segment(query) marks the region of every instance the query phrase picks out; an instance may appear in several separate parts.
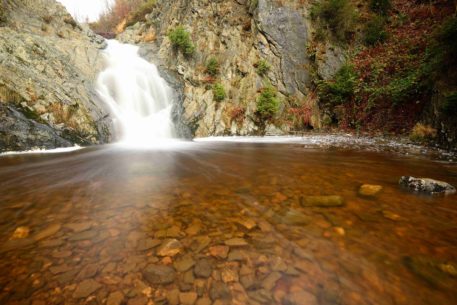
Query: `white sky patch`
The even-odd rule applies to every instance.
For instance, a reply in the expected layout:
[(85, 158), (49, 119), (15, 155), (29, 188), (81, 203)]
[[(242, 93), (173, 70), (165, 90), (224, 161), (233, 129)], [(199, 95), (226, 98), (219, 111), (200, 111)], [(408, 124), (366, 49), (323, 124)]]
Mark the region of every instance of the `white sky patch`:
[(80, 22), (85, 22), (87, 18), (90, 22), (97, 21), (100, 14), (106, 10), (107, 6), (113, 2), (113, 0), (56, 0), (61, 3), (66, 7), (68, 12), (77, 20)]

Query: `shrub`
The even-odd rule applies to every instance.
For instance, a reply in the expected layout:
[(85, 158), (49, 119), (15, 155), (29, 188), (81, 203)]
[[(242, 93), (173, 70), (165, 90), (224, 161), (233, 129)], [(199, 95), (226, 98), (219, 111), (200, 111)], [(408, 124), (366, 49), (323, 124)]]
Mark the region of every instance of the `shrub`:
[(437, 72), (445, 70), (456, 65), (457, 61), (455, 54), (457, 54), (457, 17), (451, 17), (450, 19), (446, 20), (436, 33), (434, 35), (434, 40), (431, 47), (429, 51), (428, 60), (429, 62), (425, 69), (429, 70), (425, 72), (428, 74), (433, 74)]
[(355, 88), (356, 84), (357, 76), (353, 66), (348, 64), (343, 65), (336, 74), (333, 80), (329, 81), (323, 81), (318, 84), (318, 92), (321, 102), (330, 106), (336, 106), (350, 100), (354, 95)]
[(258, 75), (263, 76), (267, 74), (271, 67), (270, 66), (266, 60), (262, 59), (256, 63), (256, 71)]
[(219, 63), (215, 57), (211, 57), (206, 63), (206, 73), (212, 76), (216, 76), (219, 72)]
[(417, 123), (413, 128), (410, 134), (410, 139), (415, 142), (423, 142), (428, 141), (434, 139), (437, 135), (437, 130), (429, 125), (425, 125), (420, 123)]
[(147, 1), (143, 3), (136, 8), (131, 11), (128, 15), (128, 20), (126, 26), (129, 26), (133, 25), (138, 22), (143, 21), (144, 21), (146, 15), (151, 13), (155, 7), (156, 3), (156, 0), (147, 0)]
[(224, 88), (222, 84), (218, 83), (215, 83), (212, 90), (213, 92), (214, 100), (218, 102), (220, 102), (226, 98), (226, 93)]
[(364, 36), (365, 42), (368, 45), (374, 45), (379, 42), (384, 42), (387, 38), (388, 36), (386, 31), (385, 30), (385, 21), (384, 17), (376, 16), (366, 24)]
[(230, 114), (231, 120), (232, 121), (236, 121), (234, 122), (240, 123), (242, 122), (245, 115), (246, 110), (244, 107), (240, 106), (237, 106), (232, 109)]
[(391, 8), (392, 7), (391, 2), (390, 0), (370, 0), (370, 8), (373, 12), (386, 16)]
[(184, 55), (189, 56), (193, 54), (195, 50), (195, 47), (191, 41), (190, 36), (190, 34), (185, 30), (183, 26), (178, 26), (169, 33), (168, 36), (169, 37), (174, 48), (176, 48), (180, 50)]
[(445, 97), (445, 98), (442, 105), (441, 104), (440, 110), (449, 116), (453, 116), (457, 114), (457, 92), (453, 92)]
[(321, 2), (315, 3), (311, 8), (311, 18), (319, 22), (319, 26), (325, 26), (331, 31), (338, 40), (347, 42), (349, 34), (354, 31), (354, 25), (356, 16), (356, 12), (354, 8), (348, 0), (324, 0)]
[(257, 115), (263, 120), (268, 120), (274, 117), (274, 115), (278, 112), (279, 108), (279, 101), (277, 95), (276, 89), (272, 86), (268, 86), (263, 88), (259, 97), (257, 101)]

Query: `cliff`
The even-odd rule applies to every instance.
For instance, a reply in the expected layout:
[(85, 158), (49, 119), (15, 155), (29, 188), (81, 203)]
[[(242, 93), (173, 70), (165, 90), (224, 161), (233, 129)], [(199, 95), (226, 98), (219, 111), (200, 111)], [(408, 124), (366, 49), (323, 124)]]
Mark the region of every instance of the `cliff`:
[(34, 148), (53, 148), (78, 144), (85, 145), (108, 142), (110, 138), (110, 122), (106, 118), (108, 113), (98, 101), (93, 86), (94, 80), (103, 66), (100, 50), (104, 48), (105, 44), (103, 39), (75, 22), (62, 5), (53, 0), (26, 1), (22, 0), (1, 0), (0, 5), (0, 151), (13, 150), (24, 150)]
[[(307, 17), (309, 5), (303, 5), (301, 1), (273, 1), (269, 0), (249, 1), (179, 1), (157, 1), (156, 7), (151, 14), (146, 15), (145, 21), (137, 23), (118, 36), (119, 40), (140, 45), (144, 56), (159, 65), (166, 74), (172, 75), (180, 82), (183, 94), (181, 121), (190, 126), (195, 136), (223, 135), (272, 134), (284, 134), (294, 130), (296, 124), (291, 117), (290, 109), (306, 109), (309, 113), (309, 125), (316, 127), (320, 126), (318, 105), (310, 92), (309, 54), (307, 48), (311, 39), (312, 25)], [(318, 65), (318, 72), (324, 77), (331, 77), (345, 59), (339, 48), (327, 48), (328, 54), (321, 56)], [(167, 35), (181, 25), (188, 32), (195, 47), (195, 52), (189, 56), (175, 48)], [(280, 102), (274, 117), (262, 118), (258, 111), (258, 102), (266, 88), (273, 88), (274, 98)], [(216, 84), (223, 92), (223, 98), (217, 98)], [(216, 71), (209, 71), (208, 66), (211, 61), (215, 62)]]

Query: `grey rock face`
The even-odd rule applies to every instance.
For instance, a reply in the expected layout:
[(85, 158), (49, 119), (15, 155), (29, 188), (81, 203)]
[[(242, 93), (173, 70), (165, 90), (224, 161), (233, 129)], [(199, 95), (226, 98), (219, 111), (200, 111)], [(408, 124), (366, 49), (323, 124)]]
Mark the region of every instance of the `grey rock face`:
[[(67, 12), (62, 5), (53, 0), (40, 0), (38, 1), (3, 1), (3, 10), (6, 17), (0, 27), (0, 104), (8, 106), (9, 119), (2, 120), (2, 135), (0, 151), (16, 149), (26, 149), (34, 147), (48, 148), (78, 144), (86, 145), (106, 142), (110, 140), (110, 123), (107, 108), (98, 100), (93, 86), (98, 73), (103, 67), (103, 59), (99, 50), (106, 46), (103, 39), (77, 24)], [(25, 130), (30, 130), (33, 125), (33, 134), (27, 134)], [(13, 118), (17, 118), (17, 122), (13, 124)], [(22, 112), (23, 116), (17, 115)]]
[(281, 59), (281, 69), (283, 81), (289, 94), (295, 94), (297, 90), (303, 93), (307, 92), (310, 80), (308, 69), (304, 69), (308, 64), (308, 60), (306, 47), (308, 43), (308, 30), (304, 18), (298, 10), (287, 7), (277, 7), (276, 1), (268, 0), (259, 0), (258, 5), (258, 9), (257, 24), (260, 31), (266, 35), (268, 41), (274, 46), (274, 50)]
[(456, 191), (455, 187), (446, 182), (436, 180), (428, 178), (417, 178), (409, 176), (401, 176), (399, 183), (400, 185), (409, 189), (415, 192), (426, 193), (426, 194), (435, 195), (443, 194), (445, 195), (454, 194)]

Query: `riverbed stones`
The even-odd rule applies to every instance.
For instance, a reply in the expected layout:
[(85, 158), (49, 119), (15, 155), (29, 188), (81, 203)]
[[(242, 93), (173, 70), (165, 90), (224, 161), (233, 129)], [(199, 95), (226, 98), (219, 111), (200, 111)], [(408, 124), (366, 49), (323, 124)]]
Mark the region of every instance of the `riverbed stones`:
[(61, 230), (61, 225), (59, 224), (52, 224), (50, 225), (41, 231), (38, 232), (33, 238), (37, 241), (47, 238), (54, 235)]
[(73, 294), (74, 299), (75, 298), (85, 298), (87, 297), (96, 291), (100, 288), (101, 288), (101, 284), (96, 281), (92, 279), (87, 279), (78, 284), (77, 288), (76, 289)]
[(342, 197), (337, 195), (331, 195), (329, 196), (307, 196), (301, 197), (301, 198), (300, 202), (303, 207), (339, 207), (344, 205), (344, 201)]
[(455, 187), (446, 182), (432, 179), (428, 178), (417, 178), (410, 176), (402, 176), (399, 181), (400, 186), (408, 189), (414, 192), (427, 194), (434, 195), (448, 195), (456, 193)]
[(303, 213), (299, 210), (293, 209), (289, 209), (285, 214), (284, 216), (278, 216), (276, 217), (278, 221), (279, 222), (288, 225), (305, 225), (309, 224), (312, 220), (311, 218)]
[(233, 238), (225, 241), (225, 245), (233, 247), (240, 247), (248, 245), (248, 244), (245, 239), (241, 238)]
[(65, 227), (73, 231), (79, 233), (77, 232), (82, 232), (87, 230), (91, 228), (93, 224), (92, 222), (83, 222), (81, 223), (73, 223), (67, 224), (63, 227)]
[(219, 245), (217, 246), (213, 246), (209, 248), (210, 255), (217, 258), (226, 259), (229, 251), (229, 247), (227, 246)]
[(174, 239), (166, 239), (168, 240), (164, 240), (157, 250), (157, 255), (160, 256), (167, 256), (172, 257), (176, 255), (181, 252), (182, 248), (182, 245), (178, 240)]
[(173, 268), (168, 266), (162, 265), (152, 264), (150, 265), (149, 265), (144, 269), (142, 273), (144, 278), (151, 284), (168, 284), (172, 283), (175, 279), (175, 272)]
[(194, 266), (195, 265), (195, 261), (189, 256), (187, 256), (174, 262), (174, 268), (179, 272), (184, 272), (188, 270)]
[(106, 305), (120, 305), (123, 303), (124, 299), (124, 295), (122, 292), (118, 291), (112, 293), (110, 293), (107, 299)]
[(21, 227), (17, 227), (10, 238), (11, 240), (18, 239), (26, 238), (28, 237), (30, 232), (30, 228), (25, 226), (19, 226)]
[(209, 260), (207, 259), (200, 259), (196, 264), (194, 268), (194, 272), (195, 276), (203, 278), (207, 278), (211, 275), (212, 271), (212, 267)]
[(179, 298), (180, 304), (185, 305), (194, 305), (198, 297), (197, 293), (193, 292), (182, 292), (179, 294)]
[(368, 184), (364, 184), (360, 186), (358, 193), (361, 196), (368, 197), (372, 197), (377, 195), (383, 188), (381, 185), (374, 185)]

